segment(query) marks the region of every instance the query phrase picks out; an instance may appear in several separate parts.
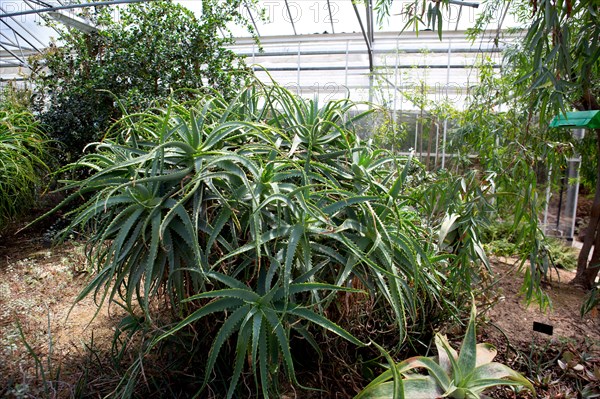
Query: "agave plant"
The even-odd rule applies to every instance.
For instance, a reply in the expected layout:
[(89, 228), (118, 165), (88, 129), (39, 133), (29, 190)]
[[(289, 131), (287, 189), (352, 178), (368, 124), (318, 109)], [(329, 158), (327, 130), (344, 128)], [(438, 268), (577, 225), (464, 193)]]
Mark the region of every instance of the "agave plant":
[[(410, 358), (402, 362), (395, 364), (384, 350), (379, 347), (390, 363), (390, 369), (375, 379), (357, 395), (355, 399), (393, 398), (398, 399), (408, 398), (413, 399), (432, 399), (444, 397), (457, 399), (480, 398), (483, 392), (492, 387), (502, 385), (521, 387), (528, 389), (535, 394), (534, 386), (524, 376), (504, 365), (493, 361), (497, 353), (496, 349), (492, 345), (485, 343), (476, 344), (476, 329), (475, 325), (476, 309), (473, 302), (469, 323), (459, 353), (454, 350), (445, 335), (435, 334), (435, 344), (438, 354), (437, 358), (432, 358), (421, 356)], [(427, 370), (428, 375), (416, 374), (410, 372), (419, 368)]]
[(209, 317), (219, 325), (205, 369), (205, 383), (226, 341), (236, 338), (233, 380), (227, 396), (232, 397), (243, 369), (249, 366), (263, 395), (268, 397), (272, 386), (277, 384), (276, 368), (266, 366), (283, 361), (289, 378), (295, 382), (294, 366), (289, 350), (291, 330), (297, 331), (310, 341), (313, 329), (322, 327), (360, 346), (361, 342), (325, 316), (334, 306), (338, 293), (349, 290), (351, 280), (358, 279), (370, 297), (394, 315), (402, 343), (409, 327), (423, 322), (422, 310), (442, 303), (441, 308), (453, 308), (452, 298), (444, 296), (444, 257), (438, 257), (431, 232), (421, 227), (421, 216), (404, 196), (408, 186), (416, 187), (418, 164), (410, 158), (397, 157), (361, 141), (353, 130), (354, 122), (372, 111), (356, 112), (356, 104), (347, 100), (333, 101), (320, 108), (317, 101), (304, 101), (281, 87), (256, 84), (242, 90), (234, 101), (227, 102), (217, 94), (200, 96), (197, 100), (182, 104), (173, 102), (164, 107), (124, 116), (107, 134), (107, 139), (71, 167), (87, 169), (89, 178), (68, 183), (64, 188), (74, 192), (66, 201), (84, 196), (86, 203), (71, 213), (72, 223), (64, 233), (75, 230), (88, 234), (89, 255), (98, 267), (98, 273), (76, 300), (92, 293), (100, 300), (118, 301), (134, 315), (139, 304), (149, 325), (153, 325), (152, 300), (161, 294), (169, 297), (175, 323), (163, 329), (151, 347)]
[(35, 193), (40, 184), (42, 175), (49, 171), (46, 162), (49, 158), (50, 152), (49, 143), (40, 128), (40, 124), (32, 113), (22, 106), (11, 100), (12, 96), (5, 90), (4, 97), (0, 104), (0, 223), (2, 224), (32, 205), (35, 199)]

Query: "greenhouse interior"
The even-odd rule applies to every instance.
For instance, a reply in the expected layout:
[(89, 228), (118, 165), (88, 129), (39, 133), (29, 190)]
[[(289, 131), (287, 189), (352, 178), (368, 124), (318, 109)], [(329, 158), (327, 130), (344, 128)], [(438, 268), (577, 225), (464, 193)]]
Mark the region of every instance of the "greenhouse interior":
[(597, 0), (125, 0), (1, 0), (0, 15), (0, 397), (15, 398), (466, 398), (591, 398), (600, 396), (600, 6)]

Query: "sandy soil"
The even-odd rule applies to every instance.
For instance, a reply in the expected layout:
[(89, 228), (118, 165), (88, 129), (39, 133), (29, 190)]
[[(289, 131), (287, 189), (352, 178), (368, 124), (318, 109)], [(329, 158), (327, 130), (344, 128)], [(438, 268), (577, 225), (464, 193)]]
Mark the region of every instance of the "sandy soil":
[[(514, 259), (498, 258), (494, 263), (497, 282), (502, 300), (492, 308), (488, 315), (491, 323), (503, 330), (513, 344), (528, 344), (535, 340), (548, 341), (565, 339), (580, 340), (588, 339), (596, 345), (600, 345), (600, 317), (598, 311), (593, 311), (582, 318), (580, 314), (580, 309), (586, 294), (584, 290), (568, 283), (575, 277), (575, 272), (559, 269), (553, 271), (550, 276), (551, 280), (543, 285), (551, 301), (551, 308), (543, 311), (535, 302), (527, 306), (520, 292), (523, 280)], [(543, 323), (553, 327), (553, 335), (549, 335), (533, 330), (533, 322)]]
[[(38, 397), (44, 394), (51, 397), (72, 397), (76, 391), (78, 382), (83, 381), (86, 365), (104, 363), (106, 359), (96, 358), (100, 356), (106, 357), (110, 351), (114, 329), (121, 315), (114, 307), (103, 306), (94, 317), (98, 308), (90, 296), (72, 307), (75, 299), (91, 276), (87, 271), (82, 246), (71, 243), (48, 249), (38, 238), (25, 237), (18, 242), (6, 239), (0, 249), (0, 397)], [(46, 385), (50, 392), (42, 392), (40, 385), (42, 370), (46, 379), (53, 383)], [(40, 364), (36, 365), (31, 352), (39, 356)], [(60, 382), (52, 382), (58, 375)]]
[[(87, 270), (82, 244), (70, 243), (53, 248), (45, 247), (42, 240), (33, 236), (22, 236), (17, 239), (4, 239), (0, 245), (0, 397), (21, 398), (44, 396), (44, 388), (40, 372), (43, 367), (45, 378), (52, 383), (46, 385), (46, 397), (73, 398), (84, 383), (88, 394), (96, 389), (105, 393), (107, 388), (116, 382), (109, 371), (111, 344), (114, 330), (122, 315), (116, 308), (102, 307), (94, 319), (97, 307), (90, 297), (71, 308), (77, 295), (91, 277)], [(500, 259), (494, 261), (499, 295), (504, 299), (486, 314), (487, 322), (480, 328), (481, 340), (494, 343), (498, 347), (500, 360), (525, 373), (531, 372), (523, 363), (523, 353), (534, 344), (537, 351), (548, 351), (543, 355), (553, 356), (568, 346), (574, 351), (581, 347), (598, 355), (600, 339), (600, 319), (597, 311), (581, 319), (578, 312), (584, 296), (583, 291), (568, 284), (574, 273), (562, 271), (546, 287), (554, 307), (544, 313), (535, 304), (527, 307), (519, 293), (522, 279), (510, 260)], [(575, 388), (561, 386), (560, 391), (545, 389), (540, 396), (549, 398), (572, 397), (563, 392), (575, 392)], [(551, 336), (531, 331), (534, 321), (552, 325), (555, 333)], [(551, 370), (552, 377), (564, 384), (575, 384), (574, 379), (564, 378), (565, 372)], [(498, 391), (493, 397), (515, 397), (512, 392)], [(40, 363), (36, 366), (31, 351), (39, 357)], [(551, 359), (548, 368), (557, 367), (556, 361)], [(86, 370), (95, 370), (93, 375), (86, 374)], [(520, 355), (511, 354), (510, 348)], [(22, 327), (22, 337), (18, 325)]]

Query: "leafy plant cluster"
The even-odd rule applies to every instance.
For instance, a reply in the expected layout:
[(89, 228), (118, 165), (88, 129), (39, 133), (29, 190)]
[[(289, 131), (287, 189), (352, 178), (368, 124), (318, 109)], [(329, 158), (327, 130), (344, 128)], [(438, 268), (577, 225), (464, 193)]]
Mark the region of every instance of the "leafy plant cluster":
[[(499, 256), (509, 257), (514, 256), (523, 256), (523, 251), (515, 231), (513, 221), (498, 221), (489, 225), (484, 231), (483, 241), (485, 242), (484, 247), (487, 252)], [(563, 241), (557, 238), (546, 237), (543, 242), (543, 247), (553, 266), (569, 270), (574, 270), (577, 265), (577, 255), (574, 248), (565, 244)]]
[(49, 171), (47, 163), (50, 159), (51, 151), (49, 141), (41, 130), (40, 123), (32, 113), (24, 106), (17, 93), (10, 85), (3, 90), (0, 100), (0, 231), (4, 226), (4, 224), (12, 218), (22, 213), (34, 204), (37, 192), (41, 186), (42, 179)]
[[(426, 191), (429, 177), (415, 159), (395, 156), (361, 141), (353, 130), (354, 122), (373, 111), (348, 112), (358, 106), (347, 100), (330, 102), (319, 108), (317, 101), (304, 101), (278, 85), (266, 86), (256, 83), (240, 91), (231, 102), (217, 94), (199, 94), (198, 99), (182, 102), (173, 99), (164, 107), (126, 115), (108, 131), (106, 139), (71, 167), (88, 171), (89, 177), (64, 186), (72, 194), (65, 202), (84, 196), (86, 202), (71, 213), (73, 220), (67, 231), (85, 232), (90, 255), (99, 272), (77, 299), (93, 294), (98, 301), (116, 301), (131, 314), (127, 328), (151, 331), (144, 353), (187, 333), (188, 350), (197, 335), (212, 341), (206, 360), (202, 386), (209, 384), (214, 373), (232, 375), (226, 395), (232, 397), (247, 370), (253, 375), (255, 388), (266, 398), (277, 392), (282, 370), (293, 383), (297, 383), (291, 342), (296, 335), (310, 344), (318, 355), (323, 350), (315, 339), (323, 329), (361, 347), (365, 342), (347, 331), (353, 316), (348, 314), (340, 326), (335, 322), (341, 298), (350, 303), (368, 298), (395, 327), (399, 343), (418, 344), (419, 337), (432, 330), (432, 324), (456, 315), (465, 301), (472, 275), (480, 273), (476, 266), (483, 257), (472, 220), (456, 217), (464, 208), (453, 208), (454, 216), (447, 214), (436, 190)], [(120, 389), (128, 393), (142, 371), (141, 360), (132, 366)], [(155, 306), (159, 298), (165, 298), (176, 324), (164, 324)], [(465, 195), (460, 181), (453, 183), (457, 197)], [(421, 209), (422, 198), (428, 198), (430, 208)], [(227, 368), (221, 364), (223, 358), (234, 358)], [(461, 233), (450, 239), (451, 232), (458, 229)]]

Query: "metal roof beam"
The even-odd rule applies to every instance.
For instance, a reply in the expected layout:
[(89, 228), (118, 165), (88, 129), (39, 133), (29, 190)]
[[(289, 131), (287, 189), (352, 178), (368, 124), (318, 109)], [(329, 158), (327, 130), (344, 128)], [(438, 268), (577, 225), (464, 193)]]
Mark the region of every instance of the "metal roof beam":
[[(15, 47), (19, 47), (19, 44), (11, 39), (11, 38), (6, 35), (0, 30), (0, 36), (4, 37), (9, 43), (5, 43), (5, 44), (10, 45)], [(15, 39), (16, 41), (16, 38)]]
[(23, 59), (13, 52), (6, 47), (1, 43), (0, 42), (0, 47), (11, 55), (21, 63), (20, 66), (25, 66), (29, 68), (29, 64)]
[[(17, 44), (16, 44), (9, 40), (8, 42), (0, 40), (0, 43), (4, 45), (4, 46), (11, 47), (18, 49), (21, 51), (36, 51), (33, 49), (29, 48), (20, 46)], [(3, 33), (2, 36), (4, 36)]]
[[(54, 7), (55, 5), (39, 0), (29, 0), (33, 3), (37, 5), (45, 8)], [(36, 9), (35, 8), (30, 5), (31, 8), (34, 9)], [(63, 5), (60, 1), (58, 2), (62, 5)]]
[[(306, 50), (301, 52), (301, 55), (313, 56), (316, 55), (343, 55), (347, 54), (352, 55), (357, 55), (364, 54), (364, 50), (328, 50)], [(503, 49), (493, 46), (492, 47), (482, 48), (454, 48), (452, 51), (456, 53), (465, 54), (480, 54), (482, 51), (492, 53), (499, 53)], [(273, 52), (269, 51), (261, 54), (256, 54), (254, 55), (263, 58), (286, 56), (297, 56), (297, 51), (281, 51)], [(404, 55), (422, 54), (422, 49), (405, 49), (400, 53)], [(391, 54), (391, 50), (380, 49), (372, 51), (374, 55), (386, 55)], [(427, 52), (433, 54), (447, 54), (448, 50), (446, 49), (432, 49)], [(255, 53), (249, 52), (243, 52), (241, 51), (236, 54), (244, 56), (251, 56)]]
[(328, 11), (329, 15), (330, 22), (331, 24), (332, 34), (335, 34), (333, 18), (331, 8), (330, 0), (327, 0)]
[(254, 27), (257, 37), (260, 37), (260, 34), (258, 28), (251, 10), (246, 1), (244, 1), (244, 6), (248, 12), (252, 23)]
[[(331, 66), (309, 67), (271, 67), (266, 69), (266, 71), (288, 72), (295, 71), (333, 71), (356, 70), (368, 70), (367, 66), (348, 66), (347, 68), (344, 66)], [(448, 65), (439, 64), (437, 65), (400, 65), (396, 68), (409, 70), (422, 69), (447, 69)], [(451, 65), (449, 69), (470, 69), (474, 67), (471, 65)], [(369, 75), (387, 76), (387, 73), (374, 72)], [(254, 67), (254, 71), (265, 71), (265, 68), (261, 67)], [(491, 66), (494, 69), (499, 69), (501, 65), (495, 64)]]
[[(25, 32), (31, 36), (39, 43), (45, 48), (45, 44), (38, 39), (37, 37), (15, 18), (14, 17), (10, 17), (11, 20), (19, 27)], [(19, 33), (11, 27), (10, 26), (6, 21), (2, 20), (0, 21), (10, 28), (16, 33)], [(37, 50), (37, 48), (23, 37), (23, 36), (19, 34), (20, 37), (24, 40), (31, 46)], [(1, 6), (0, 7), (0, 12), (1, 10), (4, 14), (5, 17), (7, 14), (5, 9)]]
[(369, 70), (372, 71), (374, 66), (373, 61), (373, 54), (372, 45), (369, 34), (368, 33), (365, 29), (357, 7), (354, 1), (352, 1), (352, 5), (359, 23), (367, 48), (369, 60)]
[(289, 19), (290, 17), (290, 22), (292, 26), (294, 33), (294, 35), (298, 35), (297, 34), (295, 26), (289, 5), (288, 0), (285, 0), (286, 10), (287, 8)]
[[(35, 6), (30, 3), (30, 1), (34, 3), (39, 5), (43, 4), (47, 4), (47, 3), (37, 0), (24, 0), (22, 1), (26, 4), (33, 10), (35, 9)], [(60, 35), (62, 33), (53, 25), (49, 26), (58, 34)], [(47, 17), (42, 14), (38, 14), (43, 20), (47, 22)], [(62, 5), (64, 5), (65, 4), (61, 1), (58, 2)], [(48, 3), (47, 7), (52, 7), (52, 5)]]
[(138, 3), (145, 2), (151, 0), (111, 0), (113, 1), (108, 1), (92, 2), (76, 4), (71, 4), (59, 6), (43, 8), (35, 10), (23, 11), (16, 12), (0, 15), (0, 19), (19, 16), (24, 15), (36, 14), (53, 11), (70, 9), (90, 7), (107, 6), (121, 4)]
[(36, 51), (40, 53), (42, 52), (34, 45), (22, 35), (11, 27), (6, 21), (0, 19), (0, 22), (4, 24), (10, 29), (11, 29), (14, 34), (19, 37), (29, 45)]

